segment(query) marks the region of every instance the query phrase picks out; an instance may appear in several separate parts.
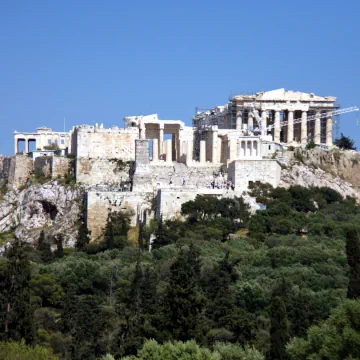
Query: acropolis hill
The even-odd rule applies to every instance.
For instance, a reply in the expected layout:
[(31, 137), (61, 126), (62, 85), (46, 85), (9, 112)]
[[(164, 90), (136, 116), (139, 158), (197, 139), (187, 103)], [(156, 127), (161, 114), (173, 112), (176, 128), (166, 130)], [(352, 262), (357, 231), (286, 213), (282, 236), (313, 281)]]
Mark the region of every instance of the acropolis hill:
[[(182, 120), (160, 120), (156, 114), (144, 116), (129, 116), (124, 118), (124, 127), (104, 128), (102, 124), (74, 126), (69, 132), (54, 132), (48, 127), (39, 127), (35, 133), (14, 132), (14, 156), (0, 158), (0, 178), (12, 191), (4, 196), (0, 210), (0, 231), (8, 231), (13, 226), (22, 226), (22, 231), (41, 228), (45, 224), (65, 221), (66, 213), (71, 214), (77, 220), (83, 209), (71, 209), (75, 200), (85, 197), (85, 219), (93, 240), (101, 237), (109, 211), (131, 211), (133, 224), (146, 223), (153, 217), (167, 219), (180, 216), (181, 206), (184, 202), (194, 199), (198, 194), (206, 194), (222, 197), (244, 196), (255, 210), (259, 205), (246, 194), (251, 182), (266, 182), (275, 187), (299, 183), (306, 186), (330, 186), (345, 195), (360, 197), (353, 185), (359, 185), (357, 154), (337, 157), (333, 154), (343, 154), (333, 144), (333, 114), (342, 113), (335, 97), (280, 90), (233, 97), (228, 103), (197, 114), (192, 118), (193, 126), (186, 126)], [(29, 179), (31, 174), (40, 172), (52, 181), (45, 187), (47, 195), (40, 195), (39, 190), (32, 202), (33, 219), (25, 224), (11, 202), (20, 187), (24, 191), (30, 187)], [(67, 176), (69, 172), (74, 175), (77, 187), (60, 191), (58, 180)], [(60, 211), (55, 199), (61, 195), (66, 197)], [(312, 140), (317, 147), (310, 152), (303, 149)], [(30, 205), (22, 198), (24, 208), (25, 214)], [(20, 143), (25, 143), (23, 152), (18, 151)], [(50, 207), (55, 211), (45, 212), (45, 207)]]

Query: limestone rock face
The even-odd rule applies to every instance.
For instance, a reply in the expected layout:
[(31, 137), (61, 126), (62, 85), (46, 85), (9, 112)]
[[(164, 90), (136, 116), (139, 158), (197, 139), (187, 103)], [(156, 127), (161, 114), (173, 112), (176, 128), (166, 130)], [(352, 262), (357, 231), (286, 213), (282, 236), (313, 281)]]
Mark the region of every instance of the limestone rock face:
[(294, 152), (286, 152), (278, 156), (278, 160), (282, 163), (283, 167), (281, 174), (280, 186), (287, 187), (294, 185), (298, 185), (306, 187), (329, 187), (339, 192), (343, 197), (350, 196), (356, 198), (360, 203), (360, 193), (357, 186), (360, 185), (360, 159), (358, 153), (350, 151), (328, 151), (330, 152), (316, 150), (306, 151), (298, 149)]
[(64, 241), (64, 246), (72, 248), (75, 244), (79, 220), (83, 210), (84, 192), (81, 188), (70, 188), (54, 182), (42, 185), (32, 185), (22, 191), (15, 190), (11, 190), (6, 194), (0, 202), (0, 232), (15, 231), (16, 235), (26, 241), (31, 242), (36, 241), (42, 229), (49, 235), (54, 236), (62, 234)]

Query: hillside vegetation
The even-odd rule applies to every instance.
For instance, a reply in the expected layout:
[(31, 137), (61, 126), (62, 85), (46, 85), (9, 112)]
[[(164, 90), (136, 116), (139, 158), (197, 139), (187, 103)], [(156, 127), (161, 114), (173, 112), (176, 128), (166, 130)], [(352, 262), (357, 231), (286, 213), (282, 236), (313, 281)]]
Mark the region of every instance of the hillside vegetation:
[(56, 240), (57, 249), (52, 253), (46, 232), (41, 237), (35, 249), (18, 238), (0, 261), (0, 358), (18, 351), (20, 355), (9, 359), (32, 358), (21, 355), (24, 351), (41, 353), (41, 359), (224, 359), (228, 360), (243, 359), (255, 360), (268, 359), (360, 359), (360, 306), (357, 299), (360, 295), (359, 242), (360, 208), (352, 198), (343, 199), (336, 191), (326, 188), (274, 188), (265, 184), (255, 184), (250, 193), (267, 208), (250, 216), (248, 207), (241, 198), (219, 200), (208, 196), (199, 196), (181, 207), (186, 221), (159, 221), (140, 228), (137, 241), (128, 237), (130, 222), (126, 214), (114, 213), (109, 217), (103, 243), (90, 243), (85, 226), (81, 227), (75, 250), (63, 249), (61, 238)]

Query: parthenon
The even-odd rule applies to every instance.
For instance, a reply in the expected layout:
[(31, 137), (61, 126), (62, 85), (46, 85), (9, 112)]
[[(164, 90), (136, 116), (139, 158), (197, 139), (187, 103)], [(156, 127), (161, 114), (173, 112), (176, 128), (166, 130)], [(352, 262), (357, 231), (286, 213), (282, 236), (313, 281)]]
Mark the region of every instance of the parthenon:
[[(211, 125), (216, 125), (220, 129), (235, 129), (247, 133), (255, 133), (265, 136), (271, 135), (272, 140), (276, 143), (282, 143), (292, 145), (305, 145), (309, 140), (313, 140), (317, 144), (321, 144), (332, 145), (332, 117), (324, 117), (324, 113), (335, 110), (340, 107), (335, 104), (337, 98), (330, 96), (322, 97), (314, 95), (313, 93), (307, 93), (288, 91), (284, 89), (278, 89), (272, 91), (255, 93), (255, 95), (245, 95), (235, 96), (224, 106), (219, 106), (215, 107), (210, 110), (196, 114), (193, 118), (194, 127), (199, 128), (205, 127)], [(308, 121), (309, 118), (315, 118), (314, 121)], [(282, 124), (286, 121), (286, 125)]]

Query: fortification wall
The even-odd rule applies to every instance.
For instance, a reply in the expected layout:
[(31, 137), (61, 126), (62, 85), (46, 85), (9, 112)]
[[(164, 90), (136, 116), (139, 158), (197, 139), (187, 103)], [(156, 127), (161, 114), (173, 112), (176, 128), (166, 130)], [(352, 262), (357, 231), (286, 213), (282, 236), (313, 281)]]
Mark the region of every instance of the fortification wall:
[(41, 171), (44, 176), (47, 177), (51, 175), (52, 174), (53, 158), (51, 157), (44, 156), (40, 156), (36, 158), (33, 164), (34, 171)]
[(116, 127), (109, 129), (105, 129), (89, 126), (82, 126), (77, 128), (74, 135), (77, 138), (72, 141), (77, 145), (76, 154), (77, 157), (94, 158), (100, 158), (113, 159), (111, 158), (121, 159), (125, 161), (130, 161), (135, 160), (135, 141), (139, 136), (138, 129), (134, 128), (120, 129)]
[(109, 211), (118, 211), (131, 212), (132, 214), (131, 220), (134, 227), (137, 223), (138, 219), (142, 220), (146, 213), (150, 213), (152, 204), (153, 194), (151, 193), (116, 192), (112, 191), (106, 191), (102, 192), (98, 191), (90, 191), (87, 193), (86, 204), (86, 221), (88, 229), (91, 233), (91, 239), (94, 240), (101, 237), (104, 231)]
[(199, 189), (184, 188), (180, 189), (168, 189), (160, 190), (157, 197), (157, 207), (156, 218), (158, 219), (162, 218), (164, 220), (177, 218), (181, 218), (181, 207), (183, 203), (190, 201), (195, 199), (197, 195), (210, 195), (218, 197), (221, 197), (226, 191), (219, 189)]
[(221, 166), (212, 164), (201, 164), (193, 163), (192, 167), (181, 163), (172, 163), (160, 162), (158, 163), (151, 163), (147, 165), (136, 165), (135, 174), (133, 178), (133, 187), (134, 191), (152, 191), (158, 189), (168, 188), (176, 186), (193, 186), (199, 188), (205, 188), (210, 186), (212, 176), (221, 171)]
[(130, 177), (129, 175), (131, 164), (126, 165), (125, 168), (119, 168), (119, 164), (115, 160), (111, 161), (108, 159), (100, 158), (102, 159), (97, 159), (85, 158), (81, 157), (76, 159), (76, 181), (85, 184), (94, 185), (99, 184), (103, 184), (113, 186), (120, 186), (121, 183), (130, 181)]
[(56, 179), (59, 177), (64, 177), (68, 174), (71, 163), (74, 160), (64, 157), (60, 157), (54, 156), (52, 162), (52, 179)]
[(12, 156), (1, 156), (0, 154), (0, 181), (4, 183), (7, 183), (9, 178), (11, 163), (11, 162), (14, 157)]
[(12, 157), (9, 174), (8, 184), (10, 188), (16, 189), (20, 186), (26, 185), (25, 184), (32, 172), (33, 166), (32, 159), (25, 155), (17, 155)]
[(229, 178), (232, 182), (235, 187), (235, 190), (240, 191), (247, 191), (250, 181), (254, 182), (258, 181), (270, 183), (274, 187), (278, 186), (280, 182), (281, 168), (280, 163), (276, 160), (263, 160), (257, 159), (252, 160), (236, 160), (229, 164)]

